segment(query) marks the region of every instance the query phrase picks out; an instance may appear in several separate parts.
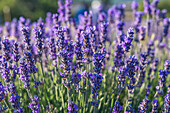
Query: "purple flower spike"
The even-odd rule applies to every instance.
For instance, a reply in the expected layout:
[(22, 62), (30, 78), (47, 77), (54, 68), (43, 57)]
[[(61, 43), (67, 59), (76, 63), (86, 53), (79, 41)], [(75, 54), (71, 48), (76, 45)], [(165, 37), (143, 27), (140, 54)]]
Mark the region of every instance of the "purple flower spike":
[(34, 96), (34, 98), (30, 97), (32, 102), (28, 104), (30, 105), (28, 106), (32, 111), (32, 113), (39, 113), (40, 105), (38, 96)]
[(68, 103), (67, 110), (68, 108), (68, 112), (66, 113), (77, 113), (78, 109), (77, 105), (70, 100)]
[(6, 38), (8, 37), (4, 37), (3, 43), (2, 41), (3, 47), (2, 46), (3, 50), (3, 56), (5, 59), (5, 61), (9, 61), (11, 58), (11, 45), (9, 39)]
[(164, 64), (164, 70), (168, 72), (169, 74), (170, 72), (170, 63), (167, 59)]
[(135, 80), (134, 74), (135, 76), (135, 72), (138, 68), (138, 65), (139, 63), (136, 57), (135, 56), (131, 56), (126, 62), (127, 62), (126, 69), (127, 73), (127, 77), (132, 81), (130, 81), (133, 85), (136, 81)]
[(112, 113), (120, 113), (123, 109), (123, 108), (119, 103), (121, 102), (117, 101), (115, 107), (114, 105)]
[(6, 87), (2, 85), (1, 81), (0, 84), (0, 102), (4, 100), (5, 99), (7, 94), (6, 89)]
[(162, 113), (169, 113), (170, 111), (170, 85), (166, 88), (168, 88), (166, 96), (164, 98), (164, 112)]
[(131, 44), (133, 40), (133, 37), (134, 33), (132, 28), (129, 28), (127, 34), (127, 38), (126, 35), (123, 42), (122, 40), (122, 44), (124, 51), (129, 52), (130, 48), (132, 44)]
[(133, 11), (137, 11), (139, 5), (138, 2), (134, 1), (131, 3), (131, 7)]
[(100, 72), (102, 68), (105, 57), (105, 54), (101, 54), (103, 53), (101, 51), (97, 51), (99, 52), (95, 53), (93, 57), (94, 57), (94, 61), (93, 61), (95, 68), (94, 66), (94, 71), (98, 74), (100, 74)]
[(131, 104), (130, 103), (128, 107), (127, 108), (127, 109), (125, 113), (135, 113), (134, 109), (133, 109)]
[(2, 113), (6, 112), (4, 111), (8, 109), (8, 107), (5, 107), (0, 104), (0, 112)]
[(25, 47), (27, 50), (31, 50), (31, 45), (30, 32), (30, 28), (27, 26), (26, 26), (21, 29), (22, 33), (22, 34), (24, 37)]
[(157, 113), (158, 112), (158, 108), (159, 104), (158, 103), (158, 99), (154, 99), (152, 102), (152, 113)]
[[(96, 99), (98, 95), (98, 92), (101, 86), (103, 77), (102, 76), (98, 74), (94, 74), (90, 73), (89, 76), (92, 87), (92, 91), (93, 97), (92, 95), (93, 98), (92, 105), (97, 105), (95, 102), (96, 102)], [(95, 101), (94, 101), (94, 100), (95, 100)]]
[(80, 81), (81, 81), (81, 74), (77, 73), (73, 73), (72, 76), (72, 81), (73, 85), (77, 87), (78, 86)]
[(168, 72), (165, 70), (159, 70), (160, 74), (158, 75), (160, 76), (159, 81), (159, 85), (162, 89), (163, 85), (164, 87), (166, 83), (166, 79), (168, 75)]
[(139, 40), (144, 40), (145, 39), (146, 29), (145, 27), (141, 26), (139, 28)]
[(15, 62), (18, 62), (21, 56), (20, 55), (19, 50), (19, 46), (17, 42), (15, 42), (13, 46), (13, 58)]
[(29, 84), (30, 81), (29, 76), (30, 78), (29, 71), (27, 65), (26, 63), (25, 65), (25, 59), (23, 59), (25, 58), (21, 59), (20, 64), (20, 75), (21, 73), (20, 78), (22, 81), (25, 89), (30, 89), (30, 82)]
[(168, 18), (164, 18), (163, 21), (163, 35), (165, 38), (168, 34), (168, 30), (170, 25), (170, 19)]
[(117, 66), (117, 68), (124, 65), (123, 57), (124, 53), (124, 52), (123, 48), (121, 44), (120, 44), (116, 46), (118, 47), (117, 48), (115, 52), (114, 53), (115, 57), (114, 60), (114, 64), (116, 68)]
[(145, 113), (147, 110), (149, 102), (150, 101), (146, 95), (145, 99), (143, 99), (143, 100), (138, 107), (138, 112), (141, 113)]
[(11, 80), (10, 79), (10, 75), (11, 77), (10, 71), (8, 67), (8, 63), (6, 62), (4, 62), (3, 67), (3, 71), (1, 75), (5, 80), (5, 82), (9, 83)]
[(9, 85), (8, 83), (7, 89), (11, 94), (11, 96), (9, 98), (9, 102), (13, 103), (12, 104), (13, 109), (14, 107), (14, 112), (19, 113), (23, 113), (23, 109), (21, 108), (20, 107), (20, 102), (19, 98), (20, 98), (18, 95), (17, 90), (16, 92), (16, 87), (14, 83), (10, 83)]

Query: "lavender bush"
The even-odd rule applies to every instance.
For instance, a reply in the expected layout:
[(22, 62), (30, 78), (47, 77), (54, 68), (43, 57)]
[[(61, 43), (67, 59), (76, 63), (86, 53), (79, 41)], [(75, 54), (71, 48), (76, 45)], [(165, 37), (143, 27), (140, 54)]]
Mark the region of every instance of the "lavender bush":
[(46, 19), (39, 18), (36, 23), (20, 16), (19, 20), (13, 18), (12, 22), (5, 22), (4, 26), (0, 26), (0, 71), (1, 75), (0, 80), (0, 112), (11, 113), (68, 113), (150, 113), (170, 113), (170, 56), (170, 45), (169, 34), (170, 18), (166, 17), (166, 10), (161, 10), (157, 8), (159, 0), (154, 0), (151, 2), (148, 0), (144, 0), (144, 11), (138, 11), (139, 4), (136, 1), (131, 4), (132, 9), (131, 13), (133, 20), (131, 23), (127, 22), (125, 10), (126, 4), (115, 5), (108, 9), (107, 15), (100, 6), (98, 13), (98, 18), (94, 21), (93, 11), (85, 11), (83, 15), (79, 15), (79, 20), (77, 23), (71, 13), (72, 4), (72, 0), (59, 0), (58, 3), (59, 8), (56, 14), (47, 13)]

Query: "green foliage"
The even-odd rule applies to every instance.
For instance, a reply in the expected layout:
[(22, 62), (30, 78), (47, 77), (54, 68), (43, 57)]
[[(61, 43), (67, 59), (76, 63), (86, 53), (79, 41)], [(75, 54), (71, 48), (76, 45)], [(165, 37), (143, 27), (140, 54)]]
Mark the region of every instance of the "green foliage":
[(29, 18), (34, 21), (38, 19), (39, 17), (43, 17), (43, 18), (45, 17), (47, 12), (49, 12), (56, 13), (57, 11), (58, 6), (57, 5), (57, 0), (4, 0), (0, 1), (0, 13), (4, 14), (3, 13), (3, 9), (5, 5), (6, 6), (10, 7), (11, 17), (14, 18), (14, 17), (19, 18), (21, 16), (25, 16), (23, 17)]

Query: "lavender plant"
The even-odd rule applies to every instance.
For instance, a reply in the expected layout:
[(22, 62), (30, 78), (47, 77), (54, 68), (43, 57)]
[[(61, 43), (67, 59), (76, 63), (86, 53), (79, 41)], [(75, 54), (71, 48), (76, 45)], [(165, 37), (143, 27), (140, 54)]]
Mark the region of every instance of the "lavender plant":
[[(23, 17), (16, 19), (12, 19), (12, 22), (7, 22), (2, 26), (0, 26), (0, 72), (1, 76), (0, 81), (0, 112), (11, 113), (9, 112), (20, 113), (30, 112), (35, 113), (93, 113), (106, 113), (110, 112), (115, 113), (149, 113), (170, 113), (169, 100), (170, 67), (169, 40), (169, 30), (170, 20), (167, 15), (167, 9), (161, 10), (158, 7), (159, 0), (144, 0), (144, 10), (139, 12), (138, 8), (140, 4), (134, 1), (131, 5), (132, 11), (126, 14), (126, 5), (128, 9), (128, 4), (124, 4), (114, 5), (105, 12), (104, 6), (94, 10), (84, 12), (78, 16), (78, 20), (74, 17), (72, 7), (74, 4), (72, 0), (58, 0), (58, 9), (55, 14), (48, 12), (45, 19), (40, 17), (36, 22), (31, 22), (31, 20)], [(132, 19), (126, 19), (128, 14)]]

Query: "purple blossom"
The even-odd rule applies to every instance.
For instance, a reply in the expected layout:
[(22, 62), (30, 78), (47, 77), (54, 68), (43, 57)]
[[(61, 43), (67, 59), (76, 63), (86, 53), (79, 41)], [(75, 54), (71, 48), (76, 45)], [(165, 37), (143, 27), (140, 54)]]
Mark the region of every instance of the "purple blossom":
[(147, 53), (141, 53), (140, 56), (141, 57), (140, 60), (141, 65), (139, 67), (139, 81), (140, 79), (139, 85), (140, 87), (143, 83), (145, 78), (145, 74), (146, 70), (145, 70), (147, 62)]
[(49, 46), (50, 52), (49, 52), (51, 59), (55, 62), (55, 66), (54, 64), (55, 68), (57, 65), (57, 57), (56, 46), (55, 39), (52, 37), (51, 37), (49, 42)]
[(68, 75), (70, 73), (72, 61), (72, 57), (71, 59), (72, 55), (71, 57), (66, 47), (64, 50), (59, 53), (59, 56), (61, 60), (61, 65), (60, 65), (64, 72), (64, 75)]
[(14, 107), (14, 112), (24, 113), (23, 112), (22, 108), (20, 108), (20, 101), (19, 100), (20, 96), (19, 98), (18, 94), (16, 90), (16, 87), (14, 83), (11, 83), (7, 85), (7, 89), (11, 94), (11, 96), (9, 98), (9, 102), (13, 103), (12, 104), (13, 109)]
[(166, 79), (168, 75), (168, 72), (164, 70), (159, 70), (160, 75), (159, 73), (160, 78), (159, 79), (159, 83), (160, 87), (166, 86), (165, 85), (166, 83)]
[(123, 42), (122, 40), (122, 44), (124, 51), (129, 52), (129, 50), (132, 44), (131, 44), (133, 40), (133, 35), (134, 33), (132, 28), (129, 28), (127, 34), (127, 38), (126, 35)]
[(138, 107), (138, 112), (141, 113), (145, 113), (147, 110), (149, 102), (150, 101), (146, 95), (144, 100), (143, 98), (143, 100)]
[(71, 0), (65, 0), (65, 6), (64, 4), (65, 8), (65, 20), (66, 22), (70, 22), (71, 18), (71, 5), (73, 1)]
[(31, 50), (32, 46), (31, 45), (30, 32), (30, 28), (27, 26), (26, 26), (21, 29), (23, 37), (24, 37), (24, 40), (23, 40), (25, 43), (25, 47), (27, 50)]
[(101, 54), (103, 53), (101, 51), (97, 51), (99, 52), (95, 53), (93, 57), (94, 58), (93, 62), (94, 66), (93, 70), (94, 68), (94, 72), (97, 72), (95, 73), (100, 74), (103, 63), (105, 58), (105, 54)]
[(136, 81), (135, 80), (134, 74), (135, 76), (135, 72), (138, 68), (138, 65), (139, 63), (136, 57), (134, 56), (130, 56), (130, 58), (126, 61), (127, 65), (126, 64), (127, 77), (132, 81), (130, 81), (133, 85)]
[(38, 50), (39, 56), (42, 56), (42, 54), (44, 43), (43, 44), (44, 38), (44, 23), (39, 23), (39, 26), (38, 24), (37, 28), (34, 29), (35, 36), (36, 40), (36, 46)]
[(127, 108), (125, 113), (135, 113), (134, 109), (133, 109), (131, 104), (129, 104), (129, 106)]
[(89, 41), (91, 41), (88, 33), (82, 31), (81, 34), (81, 35), (83, 38), (84, 43), (83, 44), (84, 52), (84, 56), (85, 60), (87, 63), (91, 61), (90, 60), (89, 58), (93, 55), (93, 52), (91, 46), (91, 42)]
[(81, 81), (81, 74), (77, 73), (72, 73), (72, 81), (73, 85), (77, 87), (78, 86), (80, 81)]
[(33, 73), (33, 74), (37, 72), (38, 68), (36, 68), (34, 59), (32, 54), (30, 53), (32, 52), (24, 51), (24, 53), (27, 63), (27, 68), (29, 69), (29, 73)]
[(158, 103), (158, 99), (154, 99), (152, 102), (152, 113), (157, 113), (158, 112), (158, 108), (159, 104)]
[(12, 74), (12, 78), (11, 78), (13, 82), (14, 82), (16, 78), (19, 73), (19, 68), (14, 64), (12, 64), (12, 68), (13, 72)]
[(141, 26), (139, 28), (139, 40), (144, 40), (145, 39), (146, 29), (145, 27)]
[(163, 35), (165, 38), (168, 34), (168, 30), (170, 25), (170, 19), (168, 18), (164, 18), (163, 21)]
[(70, 81), (69, 83), (68, 79), (64, 79), (63, 81), (62, 79), (62, 84), (68, 89), (70, 90), (71, 86)]
[(58, 21), (64, 22), (65, 20), (65, 7), (62, 0), (58, 0), (58, 4), (59, 8), (58, 7), (59, 18), (60, 20)]
[(1, 113), (6, 112), (4, 111), (8, 109), (8, 107), (5, 107), (0, 104), (0, 111)]
[(1, 75), (5, 80), (5, 82), (9, 83), (11, 79), (10, 80), (11, 73), (10, 75), (10, 71), (8, 67), (8, 63), (6, 62), (4, 62), (3, 65), (3, 71)]
[(134, 1), (131, 3), (131, 7), (133, 11), (137, 11), (139, 5), (138, 2)]
[(55, 32), (54, 32), (57, 37), (57, 46), (59, 50), (59, 51), (63, 49), (64, 49), (64, 48), (66, 45), (65, 46), (66, 42), (64, 34), (65, 30), (61, 27), (57, 28), (59, 29), (55, 29)]
[(119, 103), (121, 102), (117, 101), (115, 107), (114, 105), (112, 113), (120, 113), (123, 109), (123, 108)]
[(78, 67), (82, 67), (83, 53), (82, 46), (83, 44), (80, 39), (80, 33), (77, 33), (76, 36), (76, 43), (74, 49), (75, 49), (74, 52), (75, 50), (76, 59), (76, 63)]
[(103, 77), (102, 76), (98, 74), (94, 74), (90, 73), (89, 76), (92, 88), (92, 92), (93, 96), (91, 97), (93, 97), (93, 101), (91, 102), (93, 106), (94, 105), (98, 105), (96, 103), (96, 99), (98, 95), (98, 92), (101, 86)]
[(15, 42), (13, 46), (13, 58), (15, 62), (18, 62), (21, 56), (19, 52), (19, 46), (17, 42)]
[(3, 47), (3, 56), (5, 59), (5, 61), (9, 61), (11, 58), (11, 45), (9, 39), (6, 38), (8, 37), (5, 37), (2, 43), (3, 45), (2, 49)]
[(31, 101), (31, 104), (30, 102), (28, 107), (32, 110), (32, 113), (39, 113), (40, 105), (38, 96), (34, 96), (34, 98), (30, 97)]
[(102, 25), (101, 23), (100, 30), (100, 40), (102, 45), (104, 46), (107, 39), (107, 31), (108, 23), (103, 23)]
[(162, 113), (169, 113), (170, 111), (170, 85), (166, 88), (168, 88), (166, 96), (164, 98), (164, 112)]
[(114, 63), (115, 67), (119, 67), (124, 65), (123, 56), (124, 56), (124, 52), (122, 46), (123, 45), (118, 44), (115, 52), (114, 53), (115, 57), (113, 61), (114, 61)]
[(118, 85), (119, 83), (118, 88), (120, 89), (125, 87), (126, 74), (126, 70), (123, 66), (122, 68), (119, 68), (119, 74), (117, 75)]
[(5, 99), (7, 94), (6, 89), (5, 85), (4, 87), (1, 81), (0, 83), (0, 102), (4, 100)]
[(68, 112), (66, 113), (77, 113), (78, 109), (77, 105), (70, 100), (68, 103), (67, 110), (68, 108)]
[(167, 59), (164, 64), (164, 70), (168, 72), (169, 74), (170, 72), (170, 63)]
[(25, 58), (21, 59), (20, 64), (20, 78), (22, 81), (25, 89), (30, 89), (30, 78), (29, 80), (30, 77), (28, 68), (26, 62), (25, 64), (25, 59), (23, 59)]
[(56, 29), (58, 29), (60, 25), (59, 16), (58, 14), (53, 14), (52, 18), (53, 22), (53, 31), (54, 29), (53, 33)]

